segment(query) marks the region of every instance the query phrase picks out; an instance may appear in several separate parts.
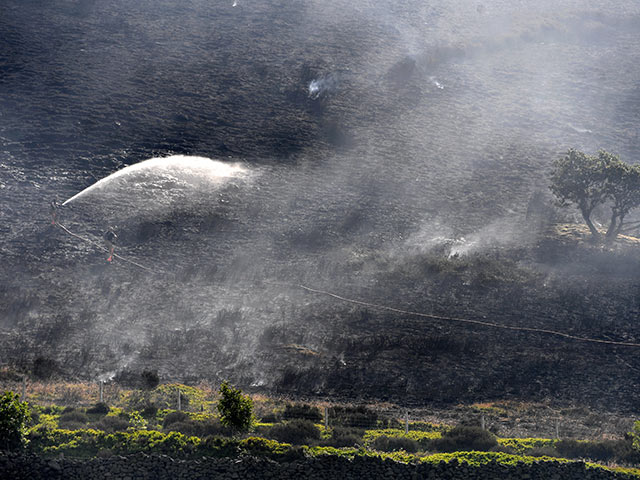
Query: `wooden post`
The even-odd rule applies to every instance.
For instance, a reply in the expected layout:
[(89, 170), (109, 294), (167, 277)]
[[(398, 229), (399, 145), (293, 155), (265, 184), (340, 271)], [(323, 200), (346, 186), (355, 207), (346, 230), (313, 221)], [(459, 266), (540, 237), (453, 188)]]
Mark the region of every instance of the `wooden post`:
[(100, 403), (104, 403), (104, 393), (103, 391), (104, 381), (100, 380), (99, 383), (99, 401)]
[(177, 410), (180, 411), (181, 411), (181, 391), (182, 390), (178, 389), (178, 406)]
[(556, 420), (555, 427), (555, 431), (556, 439), (559, 439), (559, 420)]
[(481, 426), (482, 430), (485, 430), (486, 428), (486, 424), (485, 417), (483, 414), (481, 417)]
[(408, 434), (409, 428), (409, 417), (408, 410), (406, 410), (405, 413), (405, 434)]
[(326, 432), (328, 429), (328, 408), (326, 405), (324, 408), (324, 428)]

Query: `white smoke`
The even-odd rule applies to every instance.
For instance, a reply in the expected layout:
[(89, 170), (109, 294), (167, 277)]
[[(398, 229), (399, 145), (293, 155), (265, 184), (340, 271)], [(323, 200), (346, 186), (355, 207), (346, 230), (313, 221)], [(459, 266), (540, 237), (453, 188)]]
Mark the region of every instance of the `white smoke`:
[(316, 99), (331, 92), (336, 90), (338, 86), (339, 82), (339, 77), (335, 74), (332, 73), (327, 75), (321, 76), (313, 80), (309, 83), (308, 90), (309, 98)]

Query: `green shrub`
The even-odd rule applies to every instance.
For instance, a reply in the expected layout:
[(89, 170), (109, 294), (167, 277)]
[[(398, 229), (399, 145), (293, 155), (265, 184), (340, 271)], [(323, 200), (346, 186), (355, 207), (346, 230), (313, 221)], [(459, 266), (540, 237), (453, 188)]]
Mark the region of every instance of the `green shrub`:
[(137, 429), (146, 429), (148, 423), (146, 419), (137, 411), (133, 411), (129, 413), (128, 418), (130, 427)]
[(416, 441), (412, 439), (404, 437), (389, 437), (384, 435), (378, 437), (372, 442), (371, 446), (376, 450), (387, 452), (400, 451), (405, 451), (409, 453), (414, 453), (420, 449), (420, 444)]
[(214, 436), (224, 435), (228, 435), (230, 432), (228, 428), (222, 425), (219, 419), (207, 419), (196, 423), (197, 430), (197, 435), (201, 437)]
[(231, 386), (227, 382), (223, 382), (220, 388), (220, 393), (221, 397), (218, 403), (217, 408), (220, 415), (220, 420), (223, 425), (237, 431), (247, 431), (251, 426), (254, 420), (253, 413), (253, 401), (247, 396), (243, 395), (240, 390)]
[(94, 406), (87, 408), (86, 413), (89, 414), (101, 414), (105, 415), (109, 413), (109, 407), (106, 403), (102, 402), (98, 402)]
[(338, 448), (345, 447), (353, 447), (363, 443), (364, 430), (355, 428), (335, 427), (332, 431), (330, 438), (323, 440), (320, 444), (323, 446), (329, 446)]
[(500, 445), (512, 449), (514, 453), (521, 454), (525, 454), (535, 456), (541, 456), (539, 455), (533, 455), (531, 452), (536, 449), (540, 452), (546, 451), (551, 453), (556, 440), (543, 438), (499, 438), (497, 440)]
[(406, 433), (403, 429), (386, 428), (388, 429), (380, 429), (368, 430), (364, 432), (363, 441), (365, 446), (372, 446), (375, 439), (382, 436), (391, 437), (402, 437), (410, 439), (418, 443), (421, 450), (427, 450), (432, 449), (432, 440), (441, 438), (441, 434), (439, 431), (411, 430)]
[(58, 415), (62, 413), (63, 409), (63, 408), (57, 405), (52, 405), (45, 407), (42, 409), (42, 413), (50, 415)]
[(489, 451), (498, 445), (496, 437), (490, 432), (479, 427), (471, 426), (457, 426), (452, 429), (443, 433), (442, 438), (431, 440), (432, 448), (442, 452), (467, 451)]
[(299, 457), (304, 455), (302, 450), (296, 448), (292, 454), (291, 449), (292, 451), (291, 445), (284, 443), (280, 443), (276, 441), (257, 437), (250, 437), (239, 442), (239, 448), (252, 455), (268, 456), (273, 457), (281, 457), (284, 455), (291, 457)]
[(282, 442), (298, 445), (303, 445), (320, 440), (321, 436), (319, 428), (312, 421), (296, 419), (282, 424), (277, 424), (270, 428), (266, 432), (266, 436)]
[(555, 449), (559, 455), (566, 458), (583, 459), (605, 462), (616, 462), (632, 464), (636, 464), (640, 459), (640, 452), (634, 449), (631, 438), (627, 438), (620, 440), (584, 441), (569, 439), (558, 440), (555, 444)]
[(28, 403), (19, 401), (19, 396), (12, 392), (7, 390), (0, 398), (0, 447), (9, 450), (20, 448), (24, 443), (27, 423), (30, 417)]
[(193, 422), (189, 421), (177, 421), (173, 422), (163, 429), (168, 432), (179, 432), (185, 435), (190, 436), (198, 436), (197, 426)]
[(128, 420), (122, 417), (118, 416), (105, 416), (97, 422), (93, 424), (94, 428), (106, 432), (126, 431), (129, 428), (130, 424)]
[(60, 428), (72, 430), (82, 428), (89, 422), (89, 417), (84, 413), (80, 411), (72, 410), (62, 414), (58, 420), (58, 424)]
[(141, 413), (144, 418), (150, 419), (155, 418), (158, 412), (158, 407), (154, 404), (147, 404), (142, 408)]
[(191, 419), (185, 412), (179, 411), (174, 411), (167, 414), (164, 418), (162, 424), (165, 429), (173, 423), (183, 422), (187, 422)]
[(559, 457), (561, 456), (553, 446), (549, 445), (543, 446), (534, 447), (531, 449), (526, 451), (526, 456), (537, 457)]
[(239, 454), (241, 450), (238, 441), (230, 438), (223, 438), (216, 436), (210, 436), (201, 441), (197, 451), (201, 455), (220, 457), (233, 457)]

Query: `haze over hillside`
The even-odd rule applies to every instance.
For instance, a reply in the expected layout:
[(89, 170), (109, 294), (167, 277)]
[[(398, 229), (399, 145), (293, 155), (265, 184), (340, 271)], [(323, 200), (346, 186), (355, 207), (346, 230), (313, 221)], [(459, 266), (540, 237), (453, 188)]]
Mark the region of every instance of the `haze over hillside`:
[[(483, 329), (358, 306), (304, 290), (302, 285), (401, 309), (563, 331), (585, 337), (639, 343), (638, 254), (634, 248), (611, 252), (562, 246), (546, 230), (546, 221), (578, 221), (571, 211), (555, 211), (547, 187), (549, 162), (571, 146), (591, 153), (602, 147), (635, 164), (640, 150), (640, 6), (638, 2), (568, 1), (401, 2), (279, 1), (4, 1), (0, 9), (0, 300), (0, 363), (29, 370), (38, 356), (52, 361), (62, 376), (109, 377), (122, 370), (158, 369), (162, 376), (182, 380), (230, 378), (239, 384), (305, 395), (361, 395), (425, 402), (512, 396), (632, 404), (640, 364), (632, 348), (572, 343), (546, 336)], [(50, 224), (49, 201), (67, 201), (97, 181), (146, 159), (185, 155), (162, 174), (150, 168), (81, 195), (58, 210), (63, 229)], [(192, 157), (205, 157), (243, 172), (202, 182)], [(116, 260), (107, 263), (101, 234), (111, 226), (117, 232)]]

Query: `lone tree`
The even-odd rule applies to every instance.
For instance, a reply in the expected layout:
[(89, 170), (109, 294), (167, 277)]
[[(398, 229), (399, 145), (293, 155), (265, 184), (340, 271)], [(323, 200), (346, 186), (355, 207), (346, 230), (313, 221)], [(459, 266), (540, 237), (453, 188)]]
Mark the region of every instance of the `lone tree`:
[(614, 155), (603, 150), (599, 151), (597, 156), (591, 156), (571, 148), (564, 157), (554, 161), (553, 166), (550, 189), (563, 207), (574, 203), (579, 210), (592, 235), (596, 239), (601, 239), (602, 235), (595, 226), (591, 217), (595, 208), (601, 205), (609, 204), (611, 208), (611, 217), (605, 236), (607, 241), (613, 241), (622, 230), (625, 217), (631, 209), (640, 206), (640, 167), (627, 164)]
[(13, 450), (21, 447), (24, 443), (26, 425), (29, 418), (29, 410), (27, 402), (21, 402), (18, 395), (10, 391), (6, 391), (0, 398), (0, 448), (8, 450)]
[(217, 408), (220, 414), (220, 420), (223, 425), (229, 427), (235, 431), (247, 431), (250, 427), (253, 421), (253, 403), (250, 397), (243, 395), (240, 389), (230, 386), (225, 380), (220, 387), (220, 393), (221, 397), (218, 403)]

